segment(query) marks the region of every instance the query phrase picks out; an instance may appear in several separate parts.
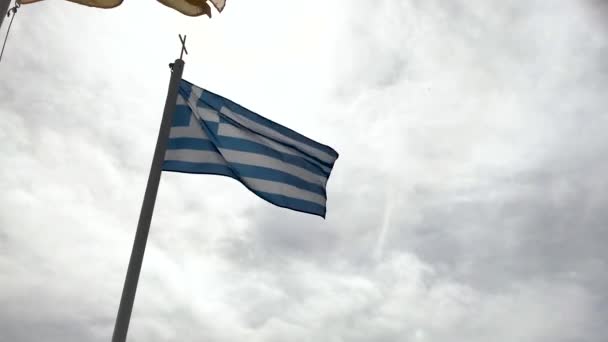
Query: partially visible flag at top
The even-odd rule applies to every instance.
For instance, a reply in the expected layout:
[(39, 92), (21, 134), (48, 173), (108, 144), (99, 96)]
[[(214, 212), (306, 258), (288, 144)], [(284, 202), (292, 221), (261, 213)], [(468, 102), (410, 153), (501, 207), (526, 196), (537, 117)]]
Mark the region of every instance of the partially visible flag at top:
[(269, 202), (278, 206), (325, 217), (326, 211), (326, 185), (334, 164), (339, 154), (330, 147), (317, 142), (261, 116), (227, 99), (182, 80), (180, 84), (177, 102), (163, 166), (163, 170), (191, 173), (224, 175), (236, 179), (257, 195)]
[[(220, 12), (224, 9), (226, 0), (158, 0), (161, 3), (180, 12), (181, 13), (190, 16), (195, 16), (206, 15), (211, 17), (211, 7), (207, 4), (208, 1)], [(66, 0), (68, 1), (87, 6), (99, 8), (112, 8), (120, 5), (124, 0)], [(21, 4), (29, 4), (41, 1), (43, 0), (21, 0)]]
[[(121, 4), (123, 0), (66, 0), (68, 1), (87, 6), (101, 8), (112, 8), (117, 6)], [(43, 0), (21, 0), (21, 4), (29, 4), (41, 1)]]

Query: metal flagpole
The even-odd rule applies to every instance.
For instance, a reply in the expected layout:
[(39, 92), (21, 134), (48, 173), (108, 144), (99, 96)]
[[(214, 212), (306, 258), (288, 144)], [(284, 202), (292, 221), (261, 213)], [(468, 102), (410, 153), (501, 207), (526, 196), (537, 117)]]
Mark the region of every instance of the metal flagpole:
[[(6, 17), (5, 15), (0, 16), (0, 28), (1, 28), (4, 18), (9, 16), (12, 11), (12, 16), (7, 29), (6, 32), (5, 36), (0, 52), (0, 62), (1, 62), (6, 45), (12, 25), (14, 19), (19, 8), (21, 4), (21, 0), (16, 0), (15, 5), (11, 8), (10, 8), (5, 11), (5, 5), (4, 3), (0, 4), (0, 13), (6, 13)], [(0, 1), (4, 1), (5, 0), (0, 0)], [(10, 0), (8, 1), (10, 4)]]
[(0, 29), (2, 26), (2, 24), (4, 20), (7, 16), (11, 1), (12, 0), (0, 0)]
[(180, 58), (170, 65), (172, 71), (162, 119), (148, 179), (129, 263), (114, 329), (112, 342), (125, 342), (135, 297), (139, 277), (142, 265), (149, 230), (159, 185), (165, 153), (173, 116), (176, 106), (179, 84), (183, 73), (184, 63), (182, 59), (183, 53), (188, 51), (185, 48), (185, 37), (180, 37), (182, 48)]

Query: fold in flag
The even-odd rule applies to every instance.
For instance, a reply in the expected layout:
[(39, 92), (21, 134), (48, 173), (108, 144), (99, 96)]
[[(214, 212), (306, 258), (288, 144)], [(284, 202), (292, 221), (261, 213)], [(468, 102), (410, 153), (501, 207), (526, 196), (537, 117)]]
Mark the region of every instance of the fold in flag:
[[(207, 0), (157, 0), (162, 4), (172, 8), (177, 11), (183, 14), (188, 15), (194, 17), (205, 14), (211, 19), (211, 7), (207, 4)], [(218, 12), (222, 12), (226, 4), (226, 0), (209, 0), (213, 5)]]
[[(157, 0), (161, 3), (180, 12), (181, 13), (190, 16), (199, 16), (204, 14), (211, 18), (211, 9), (206, 0)], [(225, 5), (225, 0), (209, 0), (220, 13), (223, 10)]]
[(177, 102), (163, 166), (163, 171), (222, 175), (236, 179), (262, 199), (281, 207), (325, 217), (326, 209), (326, 185), (334, 164), (339, 154), (330, 147), (314, 141), (255, 113), (227, 99), (182, 80), (179, 87)]
[[(206, 15), (211, 17), (211, 9), (207, 2), (207, 1), (211, 2), (216, 9), (220, 12), (224, 9), (226, 0), (157, 0), (157, 1), (186, 15), (191, 16), (195, 16)], [(99, 8), (113, 8), (122, 4), (123, 0), (66, 0), (71, 2), (87, 6)], [(29, 4), (41, 1), (43, 0), (21, 0), (21, 4)]]

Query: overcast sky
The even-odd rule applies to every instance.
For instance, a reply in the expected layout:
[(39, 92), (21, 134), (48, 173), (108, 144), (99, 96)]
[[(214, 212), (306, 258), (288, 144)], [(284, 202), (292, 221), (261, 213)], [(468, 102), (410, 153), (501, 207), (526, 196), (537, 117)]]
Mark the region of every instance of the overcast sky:
[(336, 0), (317, 3), (301, 0), (229, 0), (223, 13), (211, 19), (186, 17), (154, 1), (128, 1), (112, 10), (93, 9), (63, 1), (46, 1), (22, 7), (15, 20), (0, 71), (0, 342), (110, 341), (169, 79), (168, 64), (179, 55), (178, 33), (188, 34), (184, 78), (236, 102), (339, 151), (340, 155), (329, 182), (327, 219), (278, 208), (256, 197), (239, 183), (226, 177), (163, 173), (129, 332), (129, 341), (296, 342), (448, 342), (603, 342), (608, 334), (608, 46), (608, 2), (599, 0), (509, 1), (462, 0), (390, 1)]

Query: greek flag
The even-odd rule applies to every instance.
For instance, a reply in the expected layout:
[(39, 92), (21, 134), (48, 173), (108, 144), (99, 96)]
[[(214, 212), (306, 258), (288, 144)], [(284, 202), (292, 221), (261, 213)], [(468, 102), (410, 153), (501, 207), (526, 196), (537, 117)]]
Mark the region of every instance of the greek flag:
[(326, 184), (338, 155), (336, 151), (259, 115), (227, 99), (182, 80), (179, 87), (177, 102), (162, 170), (189, 173), (221, 175), (231, 177), (239, 181), (258, 196), (277, 206), (325, 217), (326, 209)]

